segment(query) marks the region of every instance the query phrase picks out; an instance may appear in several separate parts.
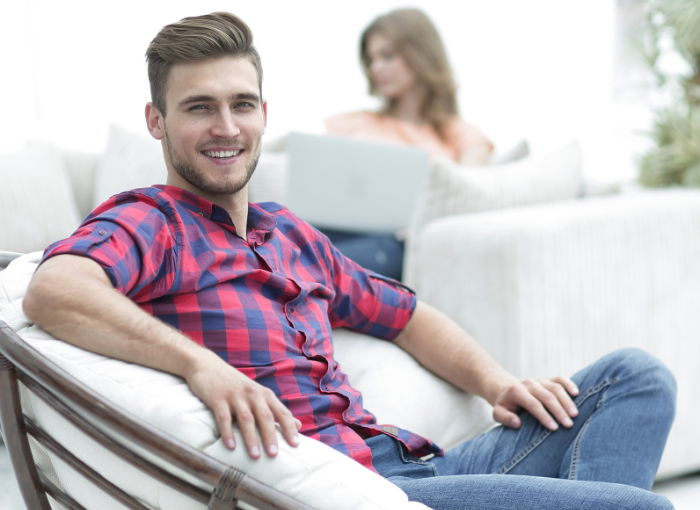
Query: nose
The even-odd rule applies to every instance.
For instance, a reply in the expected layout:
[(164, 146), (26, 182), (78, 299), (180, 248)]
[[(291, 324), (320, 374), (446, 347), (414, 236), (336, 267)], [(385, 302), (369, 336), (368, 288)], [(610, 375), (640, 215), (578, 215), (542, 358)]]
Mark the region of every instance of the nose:
[(211, 128), (212, 135), (223, 138), (232, 138), (236, 136), (241, 132), (234, 114), (228, 110), (223, 110), (215, 117), (215, 121)]

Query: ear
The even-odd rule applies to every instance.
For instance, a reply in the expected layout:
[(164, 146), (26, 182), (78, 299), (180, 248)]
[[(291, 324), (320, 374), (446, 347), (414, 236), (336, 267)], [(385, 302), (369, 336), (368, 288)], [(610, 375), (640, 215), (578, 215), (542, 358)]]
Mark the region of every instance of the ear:
[(266, 128), (267, 122), (267, 103), (265, 100), (262, 104), (262, 112), (264, 121), (264, 125)]
[(153, 137), (158, 140), (162, 140), (165, 136), (164, 117), (152, 102), (146, 103), (145, 114), (148, 130)]

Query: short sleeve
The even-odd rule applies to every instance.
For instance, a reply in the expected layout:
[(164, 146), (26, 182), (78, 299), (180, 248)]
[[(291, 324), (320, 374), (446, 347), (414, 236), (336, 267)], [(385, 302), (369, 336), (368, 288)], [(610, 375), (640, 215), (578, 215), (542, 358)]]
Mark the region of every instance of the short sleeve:
[(151, 204), (137, 201), (110, 206), (103, 204), (68, 238), (57, 242), (48, 247), (44, 254), (44, 259), (61, 254), (69, 254), (88, 257), (98, 263), (104, 270), (117, 290), (138, 302), (153, 299), (165, 293), (173, 285), (176, 262), (176, 232), (166, 214)]
[(328, 241), (327, 246), (332, 263), (332, 277), (336, 294), (330, 305), (329, 316), (332, 328), (342, 327), (391, 341), (403, 330), (410, 319), (416, 306), (416, 296), (412, 290), (398, 282), (366, 270), (344, 255)]

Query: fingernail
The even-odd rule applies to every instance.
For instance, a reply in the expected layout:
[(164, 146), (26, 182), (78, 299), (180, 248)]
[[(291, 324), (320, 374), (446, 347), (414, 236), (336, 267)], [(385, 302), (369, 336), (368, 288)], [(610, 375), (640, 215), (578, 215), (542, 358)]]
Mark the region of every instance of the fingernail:
[(571, 407), (568, 412), (570, 416), (574, 417), (578, 415), (578, 409), (575, 407)]
[(278, 452), (278, 446), (275, 444), (273, 444), (268, 447), (268, 451), (269, 455), (273, 456), (277, 454)]
[(567, 427), (572, 427), (573, 425), (573, 421), (570, 419), (569, 418), (565, 418), (563, 421), (563, 425)]
[(298, 434), (294, 434), (292, 437), (292, 442), (295, 446), (299, 444), (300, 440), (300, 438)]
[(256, 458), (260, 456), (260, 451), (259, 447), (255, 446), (252, 446), (250, 449), (250, 454), (252, 457), (256, 457)]
[(235, 449), (235, 441), (231, 439), (230, 439), (225, 442), (225, 443), (228, 448), (232, 450)]
[(550, 421), (547, 426), (549, 429), (553, 431), (558, 429), (559, 428), (557, 423), (553, 421)]

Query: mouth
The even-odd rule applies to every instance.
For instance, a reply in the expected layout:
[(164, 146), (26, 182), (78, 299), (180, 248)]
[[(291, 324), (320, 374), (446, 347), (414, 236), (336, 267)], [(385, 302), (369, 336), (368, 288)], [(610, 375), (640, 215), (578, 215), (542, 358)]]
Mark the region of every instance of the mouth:
[(215, 159), (227, 159), (235, 157), (239, 155), (244, 149), (219, 149), (215, 150), (213, 149), (211, 150), (206, 150), (200, 151), (204, 156)]

